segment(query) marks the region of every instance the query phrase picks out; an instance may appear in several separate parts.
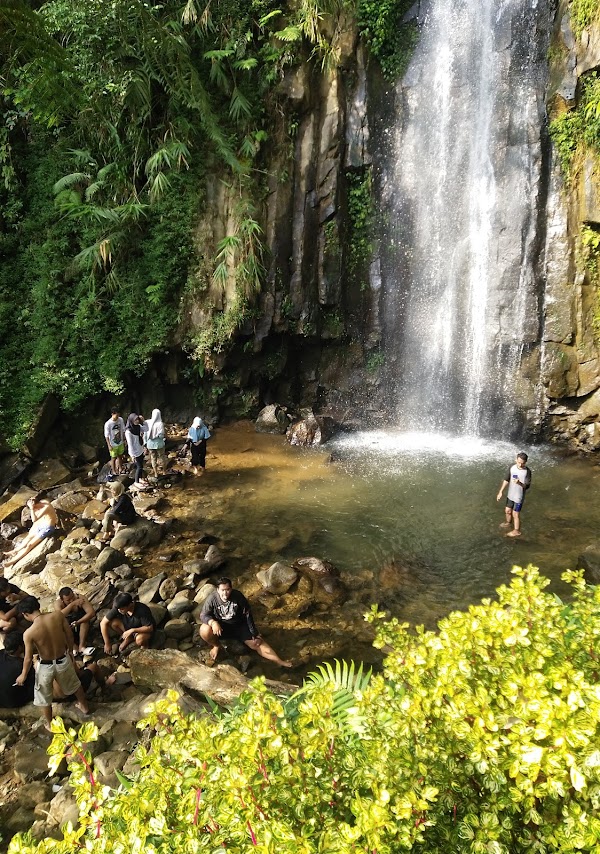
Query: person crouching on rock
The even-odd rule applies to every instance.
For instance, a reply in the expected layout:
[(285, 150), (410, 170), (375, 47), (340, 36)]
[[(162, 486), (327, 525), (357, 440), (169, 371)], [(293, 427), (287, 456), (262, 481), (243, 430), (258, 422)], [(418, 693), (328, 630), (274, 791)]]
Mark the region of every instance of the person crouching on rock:
[(102, 525), (101, 533), (98, 538), (102, 540), (107, 540), (111, 538), (111, 530), (114, 529), (115, 533), (119, 526), (133, 524), (138, 516), (130, 496), (125, 491), (123, 484), (119, 481), (115, 481), (107, 484), (109, 490), (111, 495), (109, 508), (104, 515)]
[(26, 505), (29, 509), (33, 525), (26, 535), (3, 562), (3, 567), (7, 568), (16, 564), (46, 538), (52, 536), (57, 533), (58, 517), (55, 509), (50, 502), (38, 496), (34, 499), (28, 500)]
[(217, 590), (206, 599), (201, 612), (200, 636), (211, 647), (210, 656), (215, 662), (221, 648), (220, 640), (229, 638), (240, 641), (266, 659), (288, 668), (294, 666), (291, 661), (282, 660), (274, 650), (261, 636), (255, 625), (249, 603), (241, 592), (233, 589), (230, 578), (222, 577), (217, 581)]
[(19, 602), (18, 611), (31, 625), (24, 633), (23, 638), (25, 649), (22, 671), (15, 681), (15, 685), (24, 685), (32, 665), (34, 650), (39, 654), (39, 661), (35, 676), (34, 705), (41, 707), (46, 728), (50, 729), (52, 718), (53, 681), (56, 681), (65, 695), (75, 694), (77, 700), (76, 707), (85, 715), (89, 715), (89, 709), (83, 688), (72, 661), (73, 636), (69, 625), (63, 614), (58, 611), (41, 614), (39, 601), (32, 595)]
[(141, 648), (148, 648), (155, 630), (155, 621), (149, 608), (141, 602), (134, 602), (132, 595), (125, 593), (118, 593), (113, 600), (113, 608), (101, 619), (100, 628), (104, 643), (104, 652), (111, 655), (112, 647), (110, 637), (110, 629), (116, 632), (120, 638), (121, 642), (118, 648), (122, 654), (131, 644)]

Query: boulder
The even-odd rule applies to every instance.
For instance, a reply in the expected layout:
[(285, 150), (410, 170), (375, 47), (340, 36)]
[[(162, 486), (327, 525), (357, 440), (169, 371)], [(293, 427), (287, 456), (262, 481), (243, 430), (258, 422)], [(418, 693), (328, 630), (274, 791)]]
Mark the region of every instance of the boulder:
[(15, 453), (4, 456), (0, 459), (0, 495), (9, 487), (20, 479), (31, 463), (31, 460), (19, 453)]
[(35, 497), (37, 494), (35, 490), (23, 486), (19, 490), (0, 505), (0, 522), (8, 521), (9, 522), (16, 522), (20, 521), (21, 512), (26, 505), (28, 500)]
[(40, 462), (30, 472), (28, 478), (32, 486), (37, 490), (46, 490), (61, 484), (65, 483), (71, 479), (71, 470), (58, 459), (48, 459)]
[(600, 584), (600, 542), (594, 542), (587, 547), (579, 557), (577, 563), (577, 568), (584, 569), (584, 576), (587, 583), (594, 585)]
[(14, 578), (18, 575), (29, 574), (39, 574), (45, 566), (48, 555), (57, 551), (60, 547), (60, 540), (55, 536), (47, 537), (13, 566), (4, 568), (4, 576), (10, 580)]
[(6, 522), (2, 522), (0, 525), (0, 537), (5, 540), (10, 540), (14, 538), (18, 534), (21, 529), (20, 526)]
[(149, 546), (158, 544), (161, 540), (164, 533), (164, 527), (150, 520), (140, 517), (133, 524), (120, 528), (111, 541), (111, 546), (115, 549), (124, 550), (131, 547), (142, 548)]
[(164, 626), (164, 631), (167, 638), (172, 638), (179, 641), (192, 636), (193, 632), (193, 626), (188, 622), (182, 618), (176, 618), (167, 621)]
[[(14, 752), (14, 763), (13, 768), (15, 779), (22, 783), (28, 783), (35, 780), (40, 780), (46, 777), (48, 773), (48, 755), (45, 747), (39, 746), (30, 742), (19, 742), (15, 745)], [(38, 717), (40, 710), (36, 710)]]
[(130, 755), (130, 751), (124, 750), (109, 750), (95, 757), (94, 762), (94, 766), (98, 774), (101, 783), (116, 788), (118, 785), (118, 780), (115, 771), (121, 771)]
[(46, 821), (49, 826), (60, 827), (69, 821), (75, 828), (78, 824), (79, 820), (79, 809), (73, 791), (69, 786), (64, 785), (51, 801), (50, 808)]
[(33, 458), (38, 456), (59, 414), (59, 404), (57, 399), (53, 394), (48, 394), (45, 399), (36, 416), (24, 445), (24, 450), (27, 455)]
[(97, 499), (93, 499), (87, 503), (82, 513), (83, 518), (90, 519), (102, 520), (104, 515), (108, 508), (106, 503)]
[[(156, 625), (158, 626), (164, 621), (168, 614), (166, 607), (162, 604), (152, 603), (148, 603), (148, 606), (151, 612)], [(155, 635), (154, 640), (154, 644), (159, 645), (157, 637)]]
[(201, 606), (205, 601), (216, 589), (215, 585), (208, 583), (206, 583), (198, 590), (194, 597), (194, 601), (197, 605)]
[[(196, 662), (186, 653), (175, 650), (139, 649), (132, 652), (129, 659), (131, 674), (135, 685), (141, 688), (154, 690), (172, 688), (178, 685), (183, 689), (210, 697), (214, 702), (224, 705), (231, 705), (248, 688), (249, 682), (235, 668), (225, 665), (209, 667)], [(270, 680), (265, 680), (266, 686), (275, 693), (290, 694), (296, 686)]]
[(314, 557), (307, 557), (296, 560), (292, 566), (312, 581), (312, 595), (316, 601), (331, 605), (344, 603), (347, 598), (347, 591), (339, 577), (339, 571), (330, 563)]
[(166, 578), (161, 584), (159, 588), (159, 593), (160, 597), (163, 601), (168, 602), (176, 596), (177, 592), (177, 583), (174, 579), (170, 578)]
[(255, 422), (255, 431), (261, 433), (269, 433), (284, 434), (289, 426), (290, 419), (286, 411), (280, 406), (276, 404), (272, 404), (263, 408), (258, 415)]
[(147, 605), (156, 601), (159, 597), (159, 590), (162, 583), (166, 578), (164, 571), (143, 582), (138, 590), (137, 597), (139, 601)]
[(104, 547), (95, 560), (95, 570), (97, 574), (102, 575), (111, 570), (124, 564), (125, 560), (124, 554), (115, 545), (115, 538), (112, 539), (111, 545)]
[(267, 569), (259, 571), (256, 576), (261, 585), (267, 592), (275, 594), (282, 594), (287, 592), (297, 580), (298, 574), (294, 568), (282, 562), (276, 562)]
[(197, 581), (206, 576), (216, 572), (220, 568), (225, 565), (227, 559), (221, 553), (216, 545), (210, 545), (205, 554), (204, 558), (185, 562), (183, 566), (183, 571), (193, 576)]
[(168, 604), (167, 608), (170, 615), (174, 618), (178, 618), (183, 614), (192, 610), (195, 604), (192, 598), (191, 591), (180, 591)]
[(311, 413), (306, 417), (289, 427), (286, 433), (287, 440), (291, 445), (300, 446), (315, 446), (320, 445), (327, 441), (333, 435), (335, 428), (335, 422), (328, 416), (316, 416)]
[(74, 514), (82, 513), (89, 500), (89, 496), (85, 492), (79, 491), (68, 491), (53, 500), (52, 504), (55, 509)]
[(27, 807), (20, 805), (15, 809), (11, 810), (10, 815), (7, 817), (5, 826), (9, 837), (13, 834), (26, 832), (30, 829), (35, 819), (34, 806)]

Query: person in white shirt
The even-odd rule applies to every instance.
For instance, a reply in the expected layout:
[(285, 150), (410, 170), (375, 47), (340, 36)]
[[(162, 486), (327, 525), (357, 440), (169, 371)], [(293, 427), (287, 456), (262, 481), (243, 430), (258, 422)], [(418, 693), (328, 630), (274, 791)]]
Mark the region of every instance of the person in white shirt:
[(125, 424), (117, 408), (112, 408), (111, 412), (111, 416), (104, 425), (104, 434), (109, 452), (112, 471), (116, 475), (120, 474), (122, 469), (122, 459), (125, 452)]
[(531, 471), (526, 465), (528, 457), (526, 453), (522, 452), (516, 456), (516, 464), (509, 468), (502, 482), (497, 495), (497, 501), (501, 500), (504, 489), (508, 486), (507, 498), (505, 509), (505, 520), (499, 527), (514, 528), (505, 535), (509, 537), (516, 537), (521, 535), (520, 515), (524, 501), (525, 493), (530, 487), (532, 478)]

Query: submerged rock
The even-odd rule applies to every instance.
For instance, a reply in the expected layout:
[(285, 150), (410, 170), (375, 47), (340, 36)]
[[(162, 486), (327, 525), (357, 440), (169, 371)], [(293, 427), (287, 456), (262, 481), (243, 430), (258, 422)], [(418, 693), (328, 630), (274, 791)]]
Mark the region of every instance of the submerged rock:
[(294, 568), (307, 577), (312, 581), (312, 596), (319, 602), (327, 604), (341, 604), (346, 601), (348, 595), (346, 589), (339, 576), (339, 570), (329, 562), (315, 557), (298, 558), (293, 564)]

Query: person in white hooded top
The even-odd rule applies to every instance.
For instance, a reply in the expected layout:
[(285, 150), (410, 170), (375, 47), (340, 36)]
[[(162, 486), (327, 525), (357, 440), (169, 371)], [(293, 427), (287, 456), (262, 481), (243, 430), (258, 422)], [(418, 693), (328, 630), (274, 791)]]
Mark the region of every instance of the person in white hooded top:
[(146, 448), (148, 449), (153, 472), (155, 477), (165, 473), (166, 464), (165, 455), (165, 429), (161, 413), (159, 409), (153, 409), (151, 418), (146, 423), (148, 429), (146, 435)]
[(188, 432), (187, 442), (191, 451), (191, 461), (194, 474), (199, 475), (198, 467), (204, 474), (206, 462), (206, 442), (211, 436), (210, 432), (200, 417), (195, 417), (191, 426)]

